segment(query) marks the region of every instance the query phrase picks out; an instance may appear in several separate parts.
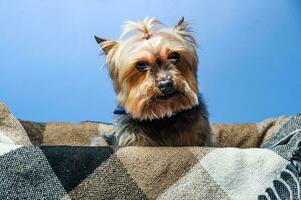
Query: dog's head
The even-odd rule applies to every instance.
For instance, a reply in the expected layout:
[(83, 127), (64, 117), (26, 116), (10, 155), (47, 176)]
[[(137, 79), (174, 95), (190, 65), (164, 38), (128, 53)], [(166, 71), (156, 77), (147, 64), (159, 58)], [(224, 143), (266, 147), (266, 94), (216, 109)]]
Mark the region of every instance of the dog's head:
[(117, 97), (117, 101), (118, 105), (124, 107), (127, 112), (135, 119), (143, 120), (147, 119), (152, 120), (171, 116), (175, 113), (182, 110), (188, 109), (198, 104), (197, 69), (197, 64), (196, 43), (188, 28), (188, 23), (182, 18), (174, 27), (165, 27), (156, 18), (145, 18), (143, 22), (126, 22), (124, 26), (122, 35), (120, 41), (105, 40), (95, 36), (96, 40), (106, 55), (106, 62), (109, 68), (109, 73), (112, 80)]

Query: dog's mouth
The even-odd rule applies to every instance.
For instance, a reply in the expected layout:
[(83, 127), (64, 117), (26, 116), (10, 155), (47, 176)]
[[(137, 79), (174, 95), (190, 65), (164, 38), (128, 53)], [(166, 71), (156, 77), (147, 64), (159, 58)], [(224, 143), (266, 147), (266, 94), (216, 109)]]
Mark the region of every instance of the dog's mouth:
[(168, 94), (158, 95), (154, 97), (154, 99), (163, 100), (167, 100), (175, 97), (180, 95), (181, 94), (177, 91), (174, 91)]

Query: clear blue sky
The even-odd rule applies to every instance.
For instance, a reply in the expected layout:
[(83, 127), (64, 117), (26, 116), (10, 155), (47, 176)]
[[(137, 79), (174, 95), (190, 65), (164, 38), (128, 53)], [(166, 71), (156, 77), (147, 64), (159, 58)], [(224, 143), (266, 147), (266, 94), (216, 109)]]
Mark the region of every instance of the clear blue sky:
[(301, 111), (301, 83), (300, 79), (301, 69), (301, 1), (297, 0), (170, 0), (129, 0), (125, 1), (109, 0), (50, 0), (46, 1), (34, 0), (21, 1), (17, 0), (0, 0), (0, 99), (6, 103), (14, 114), (21, 119), (41, 121), (75, 121), (91, 120), (112, 122), (112, 112), (115, 106), (115, 96), (106, 69), (101, 68), (104, 58), (99, 56), (98, 48), (93, 38), (93, 34), (114, 39), (119, 37), (121, 23), (126, 20), (139, 20), (147, 16), (156, 17), (169, 26), (176, 23), (181, 16), (192, 21), (196, 37), (199, 44), (199, 84), (209, 108), (211, 122), (235, 123), (240, 122), (256, 122), (274, 116), (295, 114)]

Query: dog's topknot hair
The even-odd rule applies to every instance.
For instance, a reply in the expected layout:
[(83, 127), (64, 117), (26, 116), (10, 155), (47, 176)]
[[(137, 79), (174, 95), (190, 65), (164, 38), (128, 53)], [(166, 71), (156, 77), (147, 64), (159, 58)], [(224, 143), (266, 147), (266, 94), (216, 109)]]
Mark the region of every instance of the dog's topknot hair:
[[(121, 35), (119, 39), (124, 39), (125, 36), (131, 33), (136, 34), (142, 33), (139, 37), (144, 39), (148, 39), (154, 34), (156, 30), (160, 30), (157, 28), (155, 28), (159, 25), (163, 25), (158, 19), (154, 18), (147, 17), (142, 21), (127, 21), (124, 23)], [(184, 20), (183, 16), (176, 25), (170, 29), (169, 29), (165, 27), (161, 28), (161, 31), (163, 31), (167, 32), (171, 34), (175, 34), (178, 36), (182, 36), (177, 38), (179, 39), (184, 39), (189, 42), (190, 42), (195, 45), (197, 45), (197, 44), (194, 38), (191, 33), (192, 31), (190, 27), (191, 22)]]
[(151, 18), (147, 17), (142, 21), (135, 22), (133, 21), (126, 21), (123, 26), (122, 34), (121, 34), (120, 38), (122, 38), (126, 35), (132, 32), (138, 32), (142, 33), (144, 38), (147, 39), (149, 39), (151, 30), (157, 25), (162, 23), (161, 22), (155, 18)]

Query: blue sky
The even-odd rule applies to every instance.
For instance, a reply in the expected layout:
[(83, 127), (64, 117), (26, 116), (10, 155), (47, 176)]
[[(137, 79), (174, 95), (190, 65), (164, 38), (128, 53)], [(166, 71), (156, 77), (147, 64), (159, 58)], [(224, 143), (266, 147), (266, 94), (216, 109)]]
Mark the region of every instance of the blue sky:
[(99, 55), (98, 48), (93, 38), (94, 34), (107, 38), (118, 39), (122, 22), (128, 20), (140, 20), (147, 16), (156, 17), (167, 25), (174, 25), (182, 15), (193, 22), (194, 34), (199, 44), (199, 85), (208, 105), (211, 122), (235, 123), (246, 122), (257, 122), (269, 117), (295, 114), (301, 111), (300, 75), (301, 71), (301, 4), (299, 0), (187, 0), (183, 1), (177, 0), (129, 0), (125, 1), (109, 0), (67, 0), (63, 1), (57, 0), (46, 1), (34, 0), (21, 1), (13, 0), (8, 1), (0, 0), (0, 75), (0, 98), (18, 118), (39, 121), (71, 121), (76, 122), (90, 120), (112, 122), (112, 112), (115, 106), (115, 95), (106, 69), (100, 68), (105, 59)]

